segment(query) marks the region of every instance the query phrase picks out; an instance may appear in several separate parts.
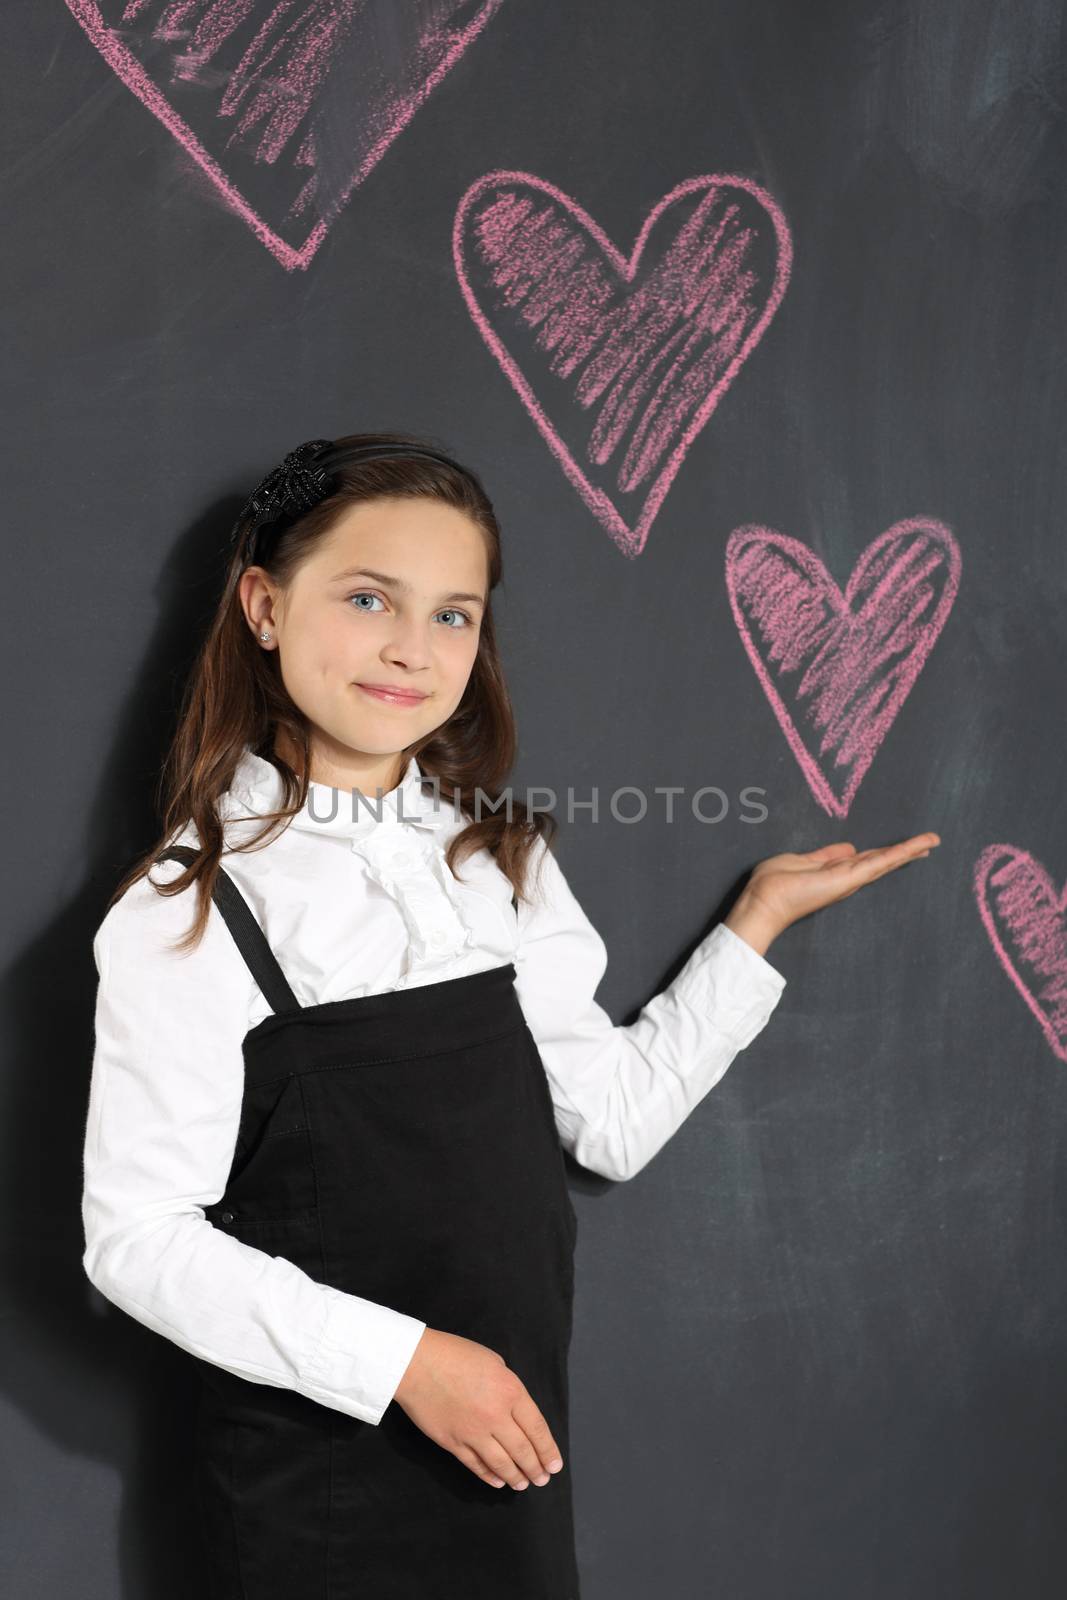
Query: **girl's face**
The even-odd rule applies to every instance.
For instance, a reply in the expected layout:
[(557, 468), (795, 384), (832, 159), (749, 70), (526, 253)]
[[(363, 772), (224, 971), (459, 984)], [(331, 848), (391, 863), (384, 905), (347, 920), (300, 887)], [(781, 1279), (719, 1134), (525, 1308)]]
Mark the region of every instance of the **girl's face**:
[[(351, 506), (300, 567), (286, 592), (279, 591), (259, 569), (250, 569), (242, 580), (242, 600), (256, 634), (268, 630), (280, 654), (280, 670), (287, 692), (312, 725), (313, 781), (387, 789), (399, 781), (396, 753), (447, 721), (461, 702), (475, 659), (487, 597), (488, 565), (484, 536), (478, 526), (461, 512), (436, 500), (387, 498)], [(405, 691), (407, 698), (392, 700), (372, 692), (373, 687)]]

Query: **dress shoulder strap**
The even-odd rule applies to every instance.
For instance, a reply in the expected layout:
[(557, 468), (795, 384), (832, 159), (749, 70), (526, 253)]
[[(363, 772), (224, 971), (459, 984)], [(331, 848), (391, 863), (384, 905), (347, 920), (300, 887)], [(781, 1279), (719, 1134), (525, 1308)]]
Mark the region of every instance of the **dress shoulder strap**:
[[(287, 1013), (301, 1010), (301, 1006), (286, 978), (254, 913), (229, 874), (220, 866), (214, 888), (213, 899), (251, 973), (274, 1013)], [(199, 853), (188, 846), (173, 846), (154, 858), (158, 862), (172, 857), (191, 865)]]

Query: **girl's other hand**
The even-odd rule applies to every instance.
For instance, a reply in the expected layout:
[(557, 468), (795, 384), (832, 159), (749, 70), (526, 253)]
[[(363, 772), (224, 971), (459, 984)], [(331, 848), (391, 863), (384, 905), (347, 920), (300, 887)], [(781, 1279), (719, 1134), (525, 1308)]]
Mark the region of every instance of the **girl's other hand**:
[(542, 1487), (562, 1465), (562, 1457), (546, 1421), (521, 1380), (494, 1350), (466, 1337), (427, 1327), (418, 1343), (393, 1398), (427, 1437), (453, 1454), (478, 1477), (493, 1486), (525, 1490), (530, 1482)]
[(925, 856), (941, 843), (937, 833), (927, 832), (899, 843), (858, 852), (853, 844), (846, 842), (831, 844), (804, 854), (784, 853), (759, 862), (724, 922), (762, 955), (776, 936), (801, 918), (845, 898), (889, 872)]

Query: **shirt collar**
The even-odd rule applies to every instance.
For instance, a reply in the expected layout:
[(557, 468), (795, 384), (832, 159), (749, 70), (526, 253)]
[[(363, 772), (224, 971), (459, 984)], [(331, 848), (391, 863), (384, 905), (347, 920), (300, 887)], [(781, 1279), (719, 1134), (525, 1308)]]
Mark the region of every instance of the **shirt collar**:
[[(290, 819), (289, 826), (305, 831), (357, 840), (368, 838), (384, 826), (408, 825), (431, 830), (466, 824), (444, 795), (433, 790), (424, 793), (422, 781), (434, 782), (423, 774), (415, 756), (410, 757), (398, 786), (380, 796), (373, 791), (364, 794), (311, 781), (305, 805)], [(282, 778), (273, 764), (246, 746), (224, 800), (223, 813), (225, 817), (257, 816), (281, 808), (283, 803)]]

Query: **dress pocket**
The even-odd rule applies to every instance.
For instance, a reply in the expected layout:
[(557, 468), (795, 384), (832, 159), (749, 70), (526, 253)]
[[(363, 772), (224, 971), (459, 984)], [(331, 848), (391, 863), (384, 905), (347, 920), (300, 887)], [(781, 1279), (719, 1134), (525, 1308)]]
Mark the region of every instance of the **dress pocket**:
[(269, 1256), (283, 1258), (317, 1282), (325, 1282), (325, 1268), (319, 1217), (314, 1210), (281, 1218), (258, 1219), (244, 1217), (238, 1212), (224, 1210), (214, 1223), (220, 1230)]
[(263, 1225), (314, 1221), (317, 1216), (318, 1197), (312, 1142), (300, 1077), (293, 1075), (267, 1084), (246, 1086), (234, 1156), (224, 1197), (205, 1211), (211, 1220), (228, 1228), (235, 1223), (251, 1231)]

